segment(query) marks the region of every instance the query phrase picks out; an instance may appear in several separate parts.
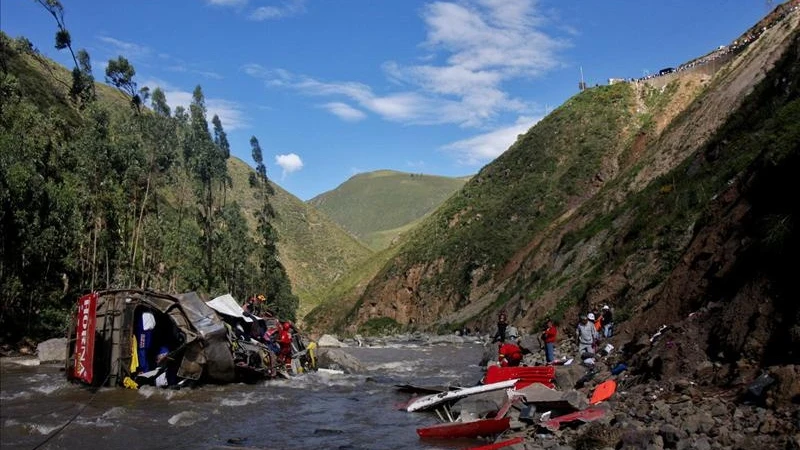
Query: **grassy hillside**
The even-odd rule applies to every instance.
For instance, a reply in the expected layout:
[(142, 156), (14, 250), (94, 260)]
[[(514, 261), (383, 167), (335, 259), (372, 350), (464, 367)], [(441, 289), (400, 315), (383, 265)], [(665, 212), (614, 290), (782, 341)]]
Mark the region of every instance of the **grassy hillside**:
[[(278, 233), (280, 258), (286, 269), (292, 282), (294, 292), (300, 297), (300, 309), (297, 314), (300, 317), (317, 305), (329, 286), (369, 257), (372, 252), (343, 230), (323, 214), (273, 183), (275, 194), (270, 200), (277, 214), (275, 225)], [(254, 190), (249, 187), (249, 175), (255, 171), (244, 162), (234, 156), (228, 160), (228, 168), (233, 184), (229, 198), (238, 202), (248, 214), (245, 215), (250, 228), (254, 232), (256, 225), (254, 213), (260, 206)]]
[(397, 274), (418, 263), (440, 259), (444, 261), (426, 290), (434, 291), (444, 288), (440, 295), (461, 297), (454, 301), (466, 300), (473, 282), (482, 283), (487, 279), (472, 279), (481, 273), (474, 270), (482, 267), (490, 270), (481, 272), (489, 277), (534, 236), (573, 208), (573, 204), (596, 189), (593, 183), (602, 171), (603, 158), (619, 153), (626, 143), (626, 128), (630, 121), (633, 96), (629, 84), (619, 84), (590, 90), (572, 98), (522, 136), (502, 155), (481, 171), (416, 230), (397, 258), (397, 264), (387, 268), (386, 276)]
[[(18, 53), (8, 47), (17, 45), (24, 46), (24, 41), (11, 40), (7, 35), (2, 34), (2, 45), (7, 48), (0, 49), (3, 59), (4, 66), (8, 73), (16, 75), (20, 89), (33, 103), (54, 108), (58, 115), (68, 122), (74, 125), (78, 119), (77, 113), (69, 103), (69, 92), (72, 81), (70, 72), (59, 64), (31, 50)], [(128, 107), (130, 101), (121, 92), (113, 87), (100, 83), (96, 83), (95, 87), (98, 103), (115, 107)]]
[(454, 178), (383, 170), (354, 176), (333, 190), (320, 195), (307, 202), (326, 214), (342, 227), (376, 250), (386, 248), (397, 235), (410, 228), (411, 224), (433, 211), (455, 192), (463, 186), (468, 178)]

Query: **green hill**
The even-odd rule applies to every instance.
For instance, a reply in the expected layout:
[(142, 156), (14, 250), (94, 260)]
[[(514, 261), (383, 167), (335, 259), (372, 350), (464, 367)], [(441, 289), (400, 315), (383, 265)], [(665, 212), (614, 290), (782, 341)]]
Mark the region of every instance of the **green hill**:
[(433, 211), (465, 184), (469, 177), (455, 178), (382, 170), (354, 176), (333, 190), (322, 194), (307, 202), (329, 216), (338, 224), (375, 250), (386, 248), (400, 234), (409, 229), (421, 219)]
[[(747, 310), (754, 337), (761, 336), (754, 358), (764, 357), (763, 339), (797, 333), (798, 309), (791, 300), (793, 289), (784, 267), (796, 247), (796, 202), (778, 200), (782, 192), (795, 192), (798, 188), (790, 173), (797, 168), (800, 90), (797, 59), (800, 52), (799, 14), (778, 12), (746, 40), (751, 43), (722, 56), (717, 64), (701, 65), (651, 80), (594, 87), (574, 96), (523, 135), (506, 152), (484, 168), (416, 228), (341, 317), (339, 331), (352, 333), (369, 329), (376, 323), (394, 323), (405, 329), (449, 330), (463, 326), (488, 330), (502, 308), (519, 327), (536, 328), (547, 315), (571, 325), (579, 313), (608, 303), (617, 310), (620, 332), (632, 338), (683, 318), (712, 301), (731, 302), (739, 307), (768, 300), (767, 311)], [(710, 337), (709, 352), (721, 345), (738, 354), (744, 338), (725, 323), (717, 323), (725, 344)]]
[[(263, 204), (260, 190), (252, 184), (256, 172), (241, 160), (231, 156), (219, 139), (219, 129), (210, 134), (204, 113), (195, 107), (158, 111), (132, 108), (130, 98), (112, 87), (95, 82), (96, 101), (78, 101), (70, 95), (71, 74), (67, 69), (40, 55), (25, 39), (11, 39), (0, 33), (0, 187), (0, 326), (0, 342), (25, 335), (37, 337), (61, 333), (78, 294), (89, 289), (140, 287), (175, 293), (198, 289), (212, 296), (231, 291), (239, 299), (257, 292), (266, 293), (269, 301), (285, 297), (284, 317), (300, 317), (317, 304), (330, 285), (370, 257), (373, 253), (317, 210), (272, 183), (271, 205), (275, 213), (269, 242), (276, 242), (280, 270), (273, 265), (270, 280), (262, 276), (264, 236), (257, 229), (257, 215)], [(274, 281), (284, 272), (292, 287)]]

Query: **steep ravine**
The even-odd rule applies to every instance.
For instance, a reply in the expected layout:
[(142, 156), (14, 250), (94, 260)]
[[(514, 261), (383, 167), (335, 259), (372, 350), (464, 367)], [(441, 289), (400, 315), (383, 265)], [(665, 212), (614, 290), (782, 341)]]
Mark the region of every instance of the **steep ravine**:
[[(498, 310), (505, 309), (514, 320), (529, 328), (539, 324), (545, 315), (555, 316), (567, 324), (584, 308), (610, 303), (618, 309), (622, 336), (632, 337), (666, 322), (679, 320), (711, 299), (719, 284), (709, 283), (690, 270), (716, 258), (736, 258), (743, 252), (732, 247), (735, 237), (709, 239), (701, 252), (703, 234), (725, 233), (723, 229), (712, 232), (705, 223), (724, 227), (725, 220), (740, 228), (747, 217), (736, 208), (724, 218), (711, 215), (729, 185), (743, 182), (735, 176), (746, 171), (761, 172), (759, 150), (752, 148), (764, 139), (758, 130), (767, 126), (782, 140), (791, 135), (791, 123), (769, 122), (771, 112), (783, 108), (790, 112), (796, 87), (789, 80), (796, 79), (797, 12), (770, 29), (708, 80), (690, 72), (680, 78), (663, 103), (645, 113), (657, 112), (654, 128), (640, 128), (634, 125), (641, 119), (641, 98), (631, 97), (627, 121), (618, 139), (582, 181), (581, 191), (558, 201), (554, 209), (546, 200), (551, 193), (541, 191), (542, 199), (508, 196), (525, 208), (527, 203), (538, 204), (539, 216), (552, 214), (549, 224), (537, 225), (536, 214), (526, 217), (535, 233), (501, 264), (484, 264), (464, 250), (414, 263), (403, 252), (372, 281), (350, 318), (351, 332), (370, 318), (388, 317), (403, 325), (426, 329), (445, 329), (466, 324), (488, 330)], [(515, 173), (512, 163), (522, 151), (542, 151), (537, 139), (556, 141), (536, 133), (542, 122), (524, 136), (497, 161), (486, 168), (466, 187), (464, 197), (481, 195), (480, 186), (496, 185), (512, 191), (529, 177), (556, 171), (563, 160), (559, 154)], [(491, 210), (475, 211), (466, 200), (458, 212), (445, 217), (450, 230), (479, 221), (516, 221), (525, 215), (490, 217)], [(464, 288), (453, 286), (444, 275), (453, 264), (463, 265)], [(761, 117), (759, 124), (736, 136), (737, 122), (756, 117)], [(721, 149), (732, 139), (738, 140), (733, 154), (722, 154)], [(727, 288), (762, 292), (758, 283)], [(568, 140), (576, 123), (567, 123), (561, 131)], [(644, 95), (650, 90), (638, 86), (630, 95)], [(670, 298), (694, 298), (671, 306)], [(563, 106), (565, 110), (575, 106), (575, 98)], [(490, 239), (504, 239), (501, 229)], [(459, 242), (466, 249), (474, 243)], [(719, 256), (706, 255), (713, 249)]]

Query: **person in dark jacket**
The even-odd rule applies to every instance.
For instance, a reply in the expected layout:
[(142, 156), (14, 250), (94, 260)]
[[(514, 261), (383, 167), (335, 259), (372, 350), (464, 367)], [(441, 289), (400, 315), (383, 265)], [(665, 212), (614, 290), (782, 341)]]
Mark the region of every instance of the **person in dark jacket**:
[(604, 305), (602, 309), (603, 334), (605, 338), (610, 338), (613, 333), (613, 315), (611, 310), (608, 305)]
[(506, 336), (506, 329), (508, 325), (507, 318), (505, 311), (501, 311), (498, 316), (497, 330), (493, 338), (493, 342), (505, 342)]

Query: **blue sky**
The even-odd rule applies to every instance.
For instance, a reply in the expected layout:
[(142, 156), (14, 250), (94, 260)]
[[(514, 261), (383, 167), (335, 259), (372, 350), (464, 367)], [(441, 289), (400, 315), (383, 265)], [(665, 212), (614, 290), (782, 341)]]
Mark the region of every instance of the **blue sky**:
[[(732, 41), (767, 13), (768, 2), (761, 0), (609, 0), (605, 1), (531, 0), (145, 0), (122, 2), (78, 0), (62, 0), (74, 46), (89, 51), (97, 80), (102, 80), (106, 61), (121, 54), (134, 63), (138, 84), (165, 89), (170, 106), (188, 105), (194, 86), (202, 85), (210, 115), (219, 114), (232, 145), (232, 153), (252, 165), (249, 140), (255, 134), (262, 145), (269, 178), (304, 201), (333, 188), (357, 173), (381, 169), (449, 176), (472, 175), (506, 149), (518, 135), (577, 92), (581, 66), (588, 85), (604, 84), (609, 77), (635, 77), (679, 64)], [(26, 36), (44, 54), (71, 67), (68, 55), (53, 48), (55, 21), (33, 0), (0, 0), (0, 29), (11, 36)]]

